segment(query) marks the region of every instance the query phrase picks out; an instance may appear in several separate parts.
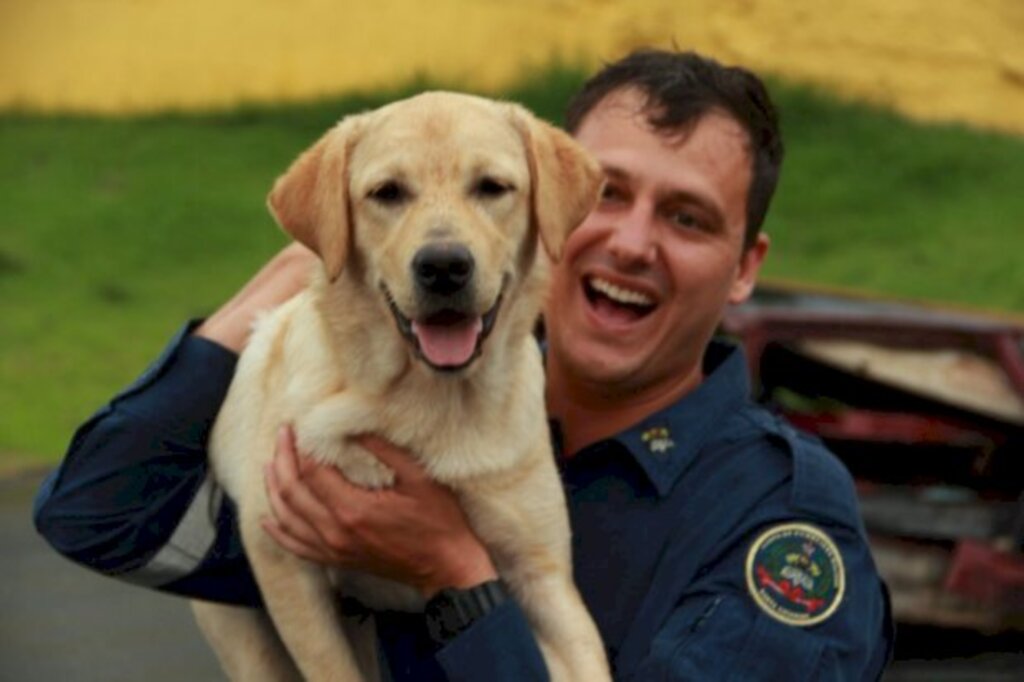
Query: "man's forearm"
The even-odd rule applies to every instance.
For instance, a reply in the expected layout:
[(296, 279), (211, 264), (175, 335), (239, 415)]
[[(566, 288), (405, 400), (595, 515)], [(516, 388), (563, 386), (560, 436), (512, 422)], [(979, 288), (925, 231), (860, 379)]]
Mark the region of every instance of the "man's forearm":
[[(206, 440), (230, 382), (236, 357), (224, 348), (189, 335), (194, 325), (184, 327), (163, 354), (140, 378), (79, 428), (60, 467), (46, 480), (35, 501), (35, 522), (40, 533), (62, 554), (94, 569), (116, 576), (137, 576), (140, 582), (156, 585), (177, 577), (174, 568), (182, 574), (190, 569), (183, 560), (189, 554), (197, 563), (213, 542), (214, 510), (210, 504), (216, 491), (207, 481)], [(207, 511), (207, 519), (192, 519), (193, 529), (177, 534), (181, 546), (168, 550), (176, 559), (168, 565), (165, 551), (190, 509), (197, 505)], [(162, 576), (146, 576), (146, 566)], [(205, 523), (207, 532), (197, 531)]]
[(295, 243), (283, 249), (270, 260), (238, 293), (211, 315), (194, 331), (197, 336), (213, 341), (237, 354), (241, 352), (248, 338), (255, 318), (260, 314), (282, 303), (302, 289), (307, 283), (317, 257), (303, 245)]

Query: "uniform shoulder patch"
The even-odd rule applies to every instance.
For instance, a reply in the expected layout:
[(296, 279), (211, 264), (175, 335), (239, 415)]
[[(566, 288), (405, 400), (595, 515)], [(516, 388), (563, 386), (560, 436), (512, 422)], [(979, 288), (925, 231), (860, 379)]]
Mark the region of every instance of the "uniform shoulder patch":
[(821, 623), (830, 617), (842, 602), (845, 586), (845, 571), (840, 554), (835, 544), (824, 531), (806, 523), (787, 523), (774, 526), (760, 534), (752, 544), (747, 556), (745, 573), (748, 591), (757, 606), (773, 618), (789, 625), (805, 627)]

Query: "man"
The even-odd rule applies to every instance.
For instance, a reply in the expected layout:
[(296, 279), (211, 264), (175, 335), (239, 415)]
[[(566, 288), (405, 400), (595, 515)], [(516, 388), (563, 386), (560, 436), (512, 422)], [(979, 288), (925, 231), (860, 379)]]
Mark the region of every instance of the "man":
[[(872, 562), (849, 475), (825, 449), (749, 402), (745, 359), (736, 347), (711, 339), (725, 308), (749, 297), (769, 243), (759, 230), (776, 183), (782, 152), (775, 112), (761, 82), (751, 73), (693, 55), (643, 50), (607, 67), (587, 83), (568, 109), (567, 128), (604, 166), (609, 183), (599, 204), (568, 240), (546, 310), (547, 398), (554, 440), (569, 501), (577, 582), (602, 634), (616, 679), (672, 680), (878, 679), (891, 653), (892, 633), (885, 590)], [(63, 466), (44, 486), (37, 501), (36, 526), (59, 551), (98, 570), (175, 593), (251, 606), (260, 601), (240, 548), (232, 507), (206, 478), (205, 442), (255, 311), (285, 299), (302, 284), (310, 255), (290, 246), (231, 301), (197, 328), (187, 327), (150, 371), (78, 430)], [(374, 493), (351, 486), (335, 471), (302, 460), (284, 429), (266, 479), (275, 514), (264, 527), (282, 545), (307, 559), (375, 572), (414, 584), (433, 599), (427, 615), (376, 614), (383, 659), (392, 679), (528, 680), (547, 676), (521, 609), (494, 585), (494, 568), (449, 491), (427, 479), (409, 456), (368, 435), (362, 443), (398, 472), (394, 489)]]

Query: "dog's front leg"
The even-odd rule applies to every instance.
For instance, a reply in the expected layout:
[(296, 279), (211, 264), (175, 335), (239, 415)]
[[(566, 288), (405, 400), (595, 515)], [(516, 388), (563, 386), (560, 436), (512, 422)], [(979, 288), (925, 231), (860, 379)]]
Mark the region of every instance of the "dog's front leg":
[(550, 679), (556, 682), (609, 682), (611, 678), (603, 643), (594, 623), (570, 577), (564, 573), (530, 580), (520, 586), (518, 598), (531, 624), (549, 669)]
[(274, 625), (305, 679), (310, 682), (332, 681), (359, 682), (363, 680), (352, 648), (344, 636), (340, 619), (335, 607), (336, 599), (325, 569), (291, 554), (276, 545), (264, 532), (256, 519), (242, 515), (241, 524), (243, 540), (257, 581)]
[(216, 654), (227, 677), (234, 682), (298, 682), (301, 678), (299, 673), (265, 612), (259, 609), (233, 606), (194, 600), (191, 605), (197, 623)]
[(561, 487), (547, 443), (543, 441), (532, 456), (519, 464), (521, 477), (492, 476), (461, 490), (460, 498), (477, 532), (491, 549), (500, 573), (511, 589), (527, 617), (543, 654), (551, 679), (556, 682), (606, 682), (611, 679), (605, 649), (599, 633), (572, 579), (569, 520)]

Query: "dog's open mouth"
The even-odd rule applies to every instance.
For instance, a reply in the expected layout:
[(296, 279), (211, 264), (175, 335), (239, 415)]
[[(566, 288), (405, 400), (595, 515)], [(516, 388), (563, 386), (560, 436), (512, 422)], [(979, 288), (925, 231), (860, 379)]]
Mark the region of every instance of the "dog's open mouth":
[(453, 309), (443, 309), (416, 320), (411, 320), (400, 311), (386, 288), (381, 286), (402, 335), (412, 344), (417, 354), (429, 366), (437, 371), (455, 372), (468, 366), (481, 352), (482, 344), (492, 330), (504, 295), (499, 295), (494, 305), (484, 315), (473, 315)]

